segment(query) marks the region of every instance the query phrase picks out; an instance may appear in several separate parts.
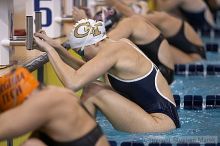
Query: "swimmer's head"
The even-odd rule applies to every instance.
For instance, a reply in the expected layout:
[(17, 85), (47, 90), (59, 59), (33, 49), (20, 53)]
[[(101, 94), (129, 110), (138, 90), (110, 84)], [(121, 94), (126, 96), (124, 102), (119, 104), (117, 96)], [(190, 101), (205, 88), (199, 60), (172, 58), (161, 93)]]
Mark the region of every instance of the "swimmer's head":
[(26, 69), (22, 67), (19, 67), (13, 70), (9, 73), (1, 77), (0, 78), (0, 111), (4, 111), (12, 108), (18, 105), (22, 104), (29, 94), (30, 95), (39, 85), (39, 83), (31, 73)]
[(70, 45), (72, 49), (76, 50), (79, 55), (84, 56), (84, 47), (95, 44), (101, 41), (107, 37), (106, 34), (106, 32), (104, 24), (102, 21), (98, 21), (90, 19), (82, 19), (75, 24), (68, 38), (69, 40)]
[(119, 13), (113, 8), (109, 7), (105, 8), (103, 7), (101, 11), (99, 11), (95, 14), (94, 19), (98, 21), (103, 21), (105, 25), (106, 31), (109, 31), (110, 28), (119, 21), (120, 17)]

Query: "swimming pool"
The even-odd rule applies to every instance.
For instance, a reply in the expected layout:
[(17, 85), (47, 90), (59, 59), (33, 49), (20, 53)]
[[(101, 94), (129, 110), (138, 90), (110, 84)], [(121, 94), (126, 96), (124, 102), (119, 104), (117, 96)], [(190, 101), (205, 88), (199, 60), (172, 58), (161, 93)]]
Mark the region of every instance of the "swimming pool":
[(213, 63), (219, 63), (220, 57), (220, 53), (210, 52), (208, 52), (206, 53), (207, 57), (207, 61), (204, 62), (208, 63), (210, 62)]
[(97, 120), (103, 129), (109, 140), (115, 141), (119, 144), (126, 141), (138, 141), (144, 143), (153, 143), (157, 142), (162, 143), (173, 143), (171, 144), (180, 143), (188, 143), (188, 142), (204, 144), (205, 143), (216, 143), (220, 141), (220, 109), (206, 109), (204, 105), (202, 110), (183, 110), (183, 100), (185, 95), (202, 95), (203, 101), (203, 105), (207, 95), (220, 95), (220, 77), (218, 76), (176, 76), (175, 81), (171, 86), (172, 90), (175, 95), (180, 95), (181, 101), (181, 107), (178, 111), (180, 118), (181, 124), (181, 128), (169, 132), (153, 134), (154, 133), (140, 134), (132, 134), (116, 131), (100, 112), (98, 115)]
[[(158, 142), (161, 143), (180, 143), (184, 142), (188, 143), (190, 138), (195, 138), (194, 144), (195, 142), (202, 143), (217, 143), (218, 140), (219, 142), (220, 134), (220, 113), (219, 115), (220, 110), (215, 109), (211, 111), (207, 110), (195, 111), (190, 111), (180, 110), (178, 111), (180, 118), (181, 124), (181, 128), (174, 130), (170, 132), (155, 134), (150, 133), (146, 134), (130, 134), (116, 131), (112, 127), (107, 120), (102, 117), (104, 116), (99, 116), (98, 120), (109, 140), (113, 140), (118, 142), (116, 143), (121, 143), (127, 141), (138, 141), (146, 143)], [(182, 140), (176, 141), (177, 138)], [(197, 140), (197, 138), (201, 138), (201, 140)]]

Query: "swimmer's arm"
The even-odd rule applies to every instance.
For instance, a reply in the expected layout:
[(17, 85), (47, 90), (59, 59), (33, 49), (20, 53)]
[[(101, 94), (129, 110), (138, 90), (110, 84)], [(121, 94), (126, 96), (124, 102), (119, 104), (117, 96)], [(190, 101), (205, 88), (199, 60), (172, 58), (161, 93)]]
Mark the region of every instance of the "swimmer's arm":
[(70, 79), (72, 78), (72, 74), (75, 74), (76, 70), (76, 69), (73, 68), (64, 62), (54, 48), (51, 47), (51, 48), (47, 50), (48, 55), (50, 63), (52, 64), (53, 68), (55, 71), (58, 77), (63, 84), (64, 86), (70, 88), (68, 87), (72, 85), (73, 84), (78, 84), (72, 81), (74, 80)]
[(118, 40), (124, 38), (129, 38), (130, 35), (132, 35), (132, 29), (131, 25), (132, 25), (131, 19), (127, 18), (124, 19), (117, 24), (117, 26), (108, 33), (109, 38), (113, 39), (114, 40)]
[[(77, 91), (89, 83), (96, 80), (98, 78), (105, 73), (113, 66), (115, 62), (114, 61), (115, 55), (109, 55), (109, 53), (107, 53), (113, 49), (102, 48), (106, 51), (103, 51), (101, 52), (92, 59), (86, 63), (80, 68), (77, 70), (74, 69), (69, 66), (62, 61), (58, 54), (55, 50), (52, 50), (48, 52), (49, 59), (59, 78), (61, 80), (65, 87), (72, 89), (73, 91)], [(115, 52), (110, 52), (113, 54), (115, 54)]]
[(43, 30), (39, 31), (41, 32), (35, 33), (35, 34), (34, 38), (36, 43), (37, 43), (40, 50), (43, 49), (42, 51), (44, 51), (48, 52), (47, 49), (52, 47), (56, 49), (56, 50), (59, 54), (65, 63), (66, 63), (70, 66), (76, 69), (77, 69), (84, 64), (84, 61), (81, 60), (77, 58), (72, 56), (61, 44), (50, 38), (49, 38)]
[[(113, 53), (109, 56), (105, 54), (107, 53), (101, 53), (106, 55), (98, 55), (88, 62), (86, 63), (81, 67), (77, 70), (66, 64), (61, 58), (55, 49), (42, 40), (36, 37), (35, 36), (35, 41), (40, 45), (43, 50), (47, 52), (49, 59), (49, 60), (53, 67), (57, 75), (65, 87), (69, 88), (75, 91), (77, 91), (90, 82), (95, 80), (102, 75), (112, 66), (113, 66), (112, 62), (110, 58), (114, 58), (112, 54), (116, 54), (114, 52), (110, 52)], [(106, 51), (104, 52), (107, 52), (113, 49), (106, 49)]]
[(55, 48), (58, 53), (64, 62), (73, 68), (76, 69), (80, 68), (85, 62), (83, 60), (73, 56), (63, 47), (60, 45), (60, 46)]
[(107, 3), (113, 6), (124, 15), (124, 16), (129, 17), (135, 14), (131, 8), (129, 8), (129, 7), (118, 0), (108, 0)]
[[(74, 74), (73, 73), (71, 78), (72, 80), (72, 84), (69, 88), (75, 91), (76, 91), (88, 84), (94, 81), (98, 78), (106, 73), (112, 68), (114, 67), (117, 61), (117, 57), (116, 57), (118, 53), (117, 52), (118, 48), (111, 46), (112, 48), (108, 47), (103, 48), (100, 51), (94, 58), (87, 62), (79, 69)], [(76, 83), (78, 84), (74, 84), (74, 82)], [(112, 49), (113, 47), (115, 49)], [(109, 59), (106, 59), (107, 58)]]
[[(39, 39), (45, 37), (45, 36), (39, 33), (38, 32), (34, 37), (35, 41), (38, 45), (40, 50), (47, 52), (48, 57), (51, 64), (52, 64), (53, 68), (55, 71), (57, 75), (60, 80), (64, 85), (64, 86), (68, 87), (70, 83), (72, 80), (69, 78), (72, 76), (70, 75), (75, 73), (75, 69), (70, 66), (63, 61), (56, 50), (49, 44), (45, 40)], [(54, 46), (57, 48), (58, 45)]]

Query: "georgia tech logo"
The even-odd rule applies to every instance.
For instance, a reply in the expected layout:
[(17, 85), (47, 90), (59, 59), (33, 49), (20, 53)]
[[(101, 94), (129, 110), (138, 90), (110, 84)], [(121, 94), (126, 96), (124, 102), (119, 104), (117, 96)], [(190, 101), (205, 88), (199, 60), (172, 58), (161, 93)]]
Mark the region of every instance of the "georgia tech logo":
[[(91, 22), (84, 22), (86, 23), (82, 23), (76, 26), (74, 32), (74, 36), (77, 38), (82, 38), (88, 35), (89, 35), (89, 33), (93, 35), (94, 37), (100, 35), (101, 33), (101, 31), (99, 29), (100, 26), (103, 26), (102, 22), (97, 23), (93, 26), (89, 23)], [(80, 27), (84, 27), (84, 33), (79, 33), (79, 29)]]

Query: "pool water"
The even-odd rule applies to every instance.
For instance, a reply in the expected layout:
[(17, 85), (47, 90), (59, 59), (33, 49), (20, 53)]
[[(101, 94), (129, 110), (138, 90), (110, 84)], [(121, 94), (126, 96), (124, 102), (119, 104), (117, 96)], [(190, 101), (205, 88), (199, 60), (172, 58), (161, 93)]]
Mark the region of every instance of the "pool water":
[(219, 63), (220, 57), (220, 53), (211, 52), (207, 52), (206, 54), (207, 60), (206, 61), (207, 63), (212, 62), (220, 64)]
[(171, 86), (173, 93), (174, 94), (181, 95), (204, 95), (202, 96), (211, 95), (219, 95), (220, 93), (220, 76), (210, 76), (206, 75), (208, 76), (175, 76), (175, 80), (172, 84)]
[[(101, 126), (104, 132), (107, 136), (109, 140), (113, 140), (118, 142), (119, 143), (126, 141), (139, 141), (147, 143), (158, 142), (165, 142), (176, 143), (175, 139), (180, 137), (186, 142), (188, 142), (189, 138), (200, 138), (202, 139), (196, 142), (203, 143), (211, 143), (210, 138), (212, 142), (216, 142), (216, 143), (220, 141), (220, 110), (218, 109), (213, 109), (211, 110), (201, 110), (197, 111), (183, 110), (178, 110), (179, 115), (181, 123), (181, 128), (169, 132), (163, 133), (155, 133), (137, 134), (133, 134), (122, 132), (120, 132), (114, 129), (110, 123), (99, 113), (98, 119), (97, 119)], [(183, 141), (179, 141), (177, 142), (181, 142)]]

